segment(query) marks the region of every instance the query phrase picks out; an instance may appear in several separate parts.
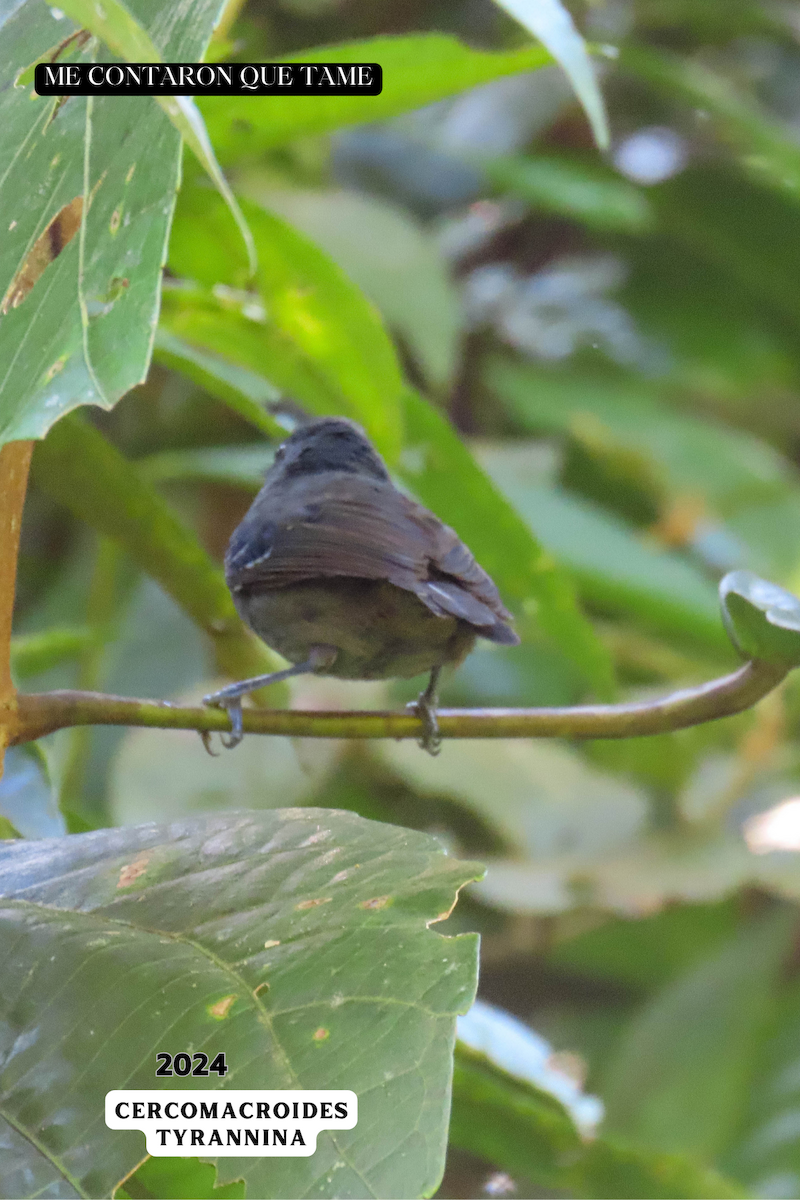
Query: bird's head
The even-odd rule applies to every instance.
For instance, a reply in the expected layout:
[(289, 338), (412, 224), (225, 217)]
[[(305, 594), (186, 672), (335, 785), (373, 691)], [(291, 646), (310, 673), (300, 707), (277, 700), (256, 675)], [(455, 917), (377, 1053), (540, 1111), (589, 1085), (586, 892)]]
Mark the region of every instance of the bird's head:
[(301, 426), (279, 447), (267, 479), (279, 475), (285, 479), (331, 471), (339, 471), (369, 475), (381, 480), (389, 480), (389, 475), (384, 463), (359, 426), (344, 418), (327, 417)]

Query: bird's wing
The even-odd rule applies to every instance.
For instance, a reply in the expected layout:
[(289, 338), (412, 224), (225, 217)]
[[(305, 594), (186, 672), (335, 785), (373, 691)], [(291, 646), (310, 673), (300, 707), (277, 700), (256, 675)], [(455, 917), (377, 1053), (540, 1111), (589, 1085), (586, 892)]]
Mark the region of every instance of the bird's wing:
[(393, 485), (348, 474), (329, 473), (312, 488), (297, 486), (274, 493), (266, 486), (235, 533), (226, 558), (226, 576), (233, 591), (249, 587), (276, 588), (324, 577), (343, 576), (386, 581), (412, 592), (436, 615), (458, 617), (472, 624), (494, 640), (517, 642), (516, 634), (505, 624), (510, 618), (490, 577), (482, 570), (452, 529), (442, 524), (432, 513), (404, 496)]
[(490, 576), (478, 564), (470, 551), (455, 532), (419, 505), (406, 501), (414, 510), (415, 523), (427, 525), (432, 546), (425, 576), (414, 589), (421, 600), (434, 612), (460, 617), (480, 629), (483, 636), (494, 641), (507, 644), (518, 644), (519, 638), (510, 625), (511, 615), (503, 605), (497, 588)]
[(348, 474), (330, 472), (314, 477), (314, 488), (309, 487), (306, 479), (274, 491), (268, 486), (263, 489), (232, 538), (226, 558), (226, 574), (232, 587), (256, 585), (266, 588), (281, 587), (322, 577), (341, 576), (369, 579), (387, 579), (405, 588), (423, 572), (429, 532), (410, 521), (401, 502), (405, 499), (392, 485)]

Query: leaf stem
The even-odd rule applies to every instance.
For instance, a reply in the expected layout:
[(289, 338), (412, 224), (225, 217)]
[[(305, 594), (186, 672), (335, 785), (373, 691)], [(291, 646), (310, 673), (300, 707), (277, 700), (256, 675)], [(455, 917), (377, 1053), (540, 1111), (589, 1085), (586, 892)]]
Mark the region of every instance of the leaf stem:
[[(717, 719), (747, 709), (776, 687), (787, 673), (787, 668), (752, 660), (731, 674), (690, 689), (679, 691), (653, 701), (611, 705), (508, 709), (440, 709), (437, 717), (443, 738), (486, 738), (560, 737), (574, 739), (621, 738), (652, 735)], [(219, 731), (230, 730), (229, 716), (221, 710), (77, 691), (56, 691), (18, 696), (17, 723), (12, 743), (27, 741), (68, 726), (98, 724)], [(420, 738), (423, 723), (416, 716), (405, 712), (324, 712), (248, 709), (243, 712), (245, 732), (283, 736), (364, 739), (397, 738)]]

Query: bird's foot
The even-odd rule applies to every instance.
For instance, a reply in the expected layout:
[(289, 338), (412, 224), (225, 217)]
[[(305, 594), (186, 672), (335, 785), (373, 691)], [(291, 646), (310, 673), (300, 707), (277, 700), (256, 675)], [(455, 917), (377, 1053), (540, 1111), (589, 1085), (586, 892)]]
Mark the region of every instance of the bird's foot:
[(418, 745), (434, 757), (440, 753), (442, 740), (439, 729), (436, 710), (436, 696), (428, 696), (427, 692), (422, 692), (417, 700), (409, 703), (406, 707), (421, 719), (423, 726), (423, 734), (418, 740)]
[[(239, 745), (243, 738), (243, 717), (241, 695), (229, 698), (220, 693), (215, 693), (204, 697), (203, 702), (206, 706), (221, 708), (228, 712), (231, 722), (231, 731), (230, 735), (220, 731), (220, 739), (225, 749), (232, 749)], [(217, 756), (211, 748), (209, 731), (202, 731), (201, 738), (206, 751), (213, 757)]]
[[(308, 660), (285, 669), (236, 683), (203, 697), (203, 704), (213, 707), (222, 708), (228, 712), (231, 722), (231, 735), (220, 734), (223, 747), (227, 749), (234, 749), (243, 739), (243, 726), (242, 697), (267, 685), (279, 682), (298, 675), (323, 671), (333, 664), (338, 651), (333, 646), (312, 646)], [(205, 748), (212, 756), (216, 756), (210, 746), (210, 734), (206, 731), (200, 734)]]

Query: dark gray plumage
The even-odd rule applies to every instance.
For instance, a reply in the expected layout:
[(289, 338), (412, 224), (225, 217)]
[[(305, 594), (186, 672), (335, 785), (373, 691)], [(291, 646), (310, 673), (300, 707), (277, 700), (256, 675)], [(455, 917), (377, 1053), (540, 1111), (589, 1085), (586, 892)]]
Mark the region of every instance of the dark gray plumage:
[[(225, 561), (226, 578), (241, 616), (266, 643), (297, 665), (290, 671), (312, 670), (351, 679), (409, 677), (429, 670), (433, 677), (418, 705), (429, 726), (428, 748), (433, 748), (435, 683), (442, 665), (462, 661), (479, 636), (510, 646), (519, 642), (495, 585), (451, 528), (395, 488), (380, 457), (356, 424), (341, 418), (325, 418), (299, 428), (281, 447), (252, 506), (232, 536)], [(272, 676), (227, 688), (207, 700), (231, 708), (236, 739), (236, 709), (242, 695)]]

